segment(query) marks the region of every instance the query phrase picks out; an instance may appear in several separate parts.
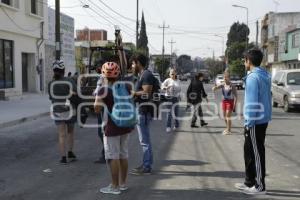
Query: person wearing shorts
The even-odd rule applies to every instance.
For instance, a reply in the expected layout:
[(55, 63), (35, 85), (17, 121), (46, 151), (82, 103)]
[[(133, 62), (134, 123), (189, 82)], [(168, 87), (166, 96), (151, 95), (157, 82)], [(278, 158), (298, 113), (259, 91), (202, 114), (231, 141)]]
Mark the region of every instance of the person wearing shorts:
[(128, 143), (129, 133), (134, 129), (132, 128), (117, 127), (110, 117), (107, 112), (111, 113), (113, 108), (114, 102), (113, 92), (111, 86), (118, 80), (120, 73), (120, 68), (117, 63), (111, 62), (106, 62), (102, 67), (102, 73), (105, 79), (103, 85), (99, 90), (95, 100), (94, 109), (97, 114), (101, 113), (101, 110), (105, 107), (103, 114), (104, 132), (104, 139), (103, 137), (104, 144), (105, 158), (110, 168), (111, 175), (112, 179), (112, 183), (108, 186), (100, 189), (100, 192), (106, 194), (119, 194), (123, 191), (128, 189), (126, 185), (128, 170)]
[[(59, 148), (61, 157), (60, 164), (66, 164), (70, 161), (75, 161), (77, 156), (73, 153), (74, 139), (74, 125), (76, 121), (76, 112), (75, 105), (69, 100), (72, 98), (63, 98), (72, 93), (72, 97), (77, 95), (77, 87), (75, 82), (70, 78), (64, 77), (65, 71), (65, 67), (63, 61), (56, 60), (53, 64), (52, 67), (54, 75), (53, 80), (49, 83), (48, 88), (49, 98), (52, 104), (51, 116), (58, 128), (59, 142)], [(66, 152), (66, 145), (68, 149), (68, 152)]]
[(213, 91), (217, 91), (215, 90), (220, 89), (222, 90), (222, 106), (223, 114), (226, 126), (226, 128), (223, 132), (223, 135), (230, 135), (231, 133), (231, 129), (232, 123), (231, 118), (232, 112), (235, 112), (235, 110), (237, 99), (237, 91), (235, 86), (233, 85), (232, 84), (230, 78), (230, 73), (227, 71), (225, 71), (224, 76), (224, 83), (218, 86), (213, 87)]

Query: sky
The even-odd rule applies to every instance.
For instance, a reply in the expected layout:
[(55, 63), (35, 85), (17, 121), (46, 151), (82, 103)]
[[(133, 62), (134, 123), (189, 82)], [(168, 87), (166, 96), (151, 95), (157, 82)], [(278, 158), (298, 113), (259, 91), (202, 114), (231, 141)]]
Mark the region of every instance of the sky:
[[(249, 8), (249, 15), (250, 41), (255, 41), (256, 31), (256, 21), (259, 20), (259, 31), (261, 21), (264, 15), (269, 12), (300, 12), (300, 0), (200, 0), (139, 0), (139, 17), (143, 11), (144, 13), (149, 44), (150, 54), (160, 54), (162, 51), (162, 29), (158, 26), (162, 26), (164, 21), (169, 28), (165, 29), (165, 53), (170, 55), (171, 49), (170, 40), (176, 41), (173, 45), (173, 51), (178, 55), (183, 54), (187, 54), (193, 57), (212, 57), (214, 51), (216, 57), (223, 55), (222, 51), (223, 37), (224, 39), (224, 50), (226, 47), (227, 34), (232, 24), (237, 21), (246, 23), (247, 19), (245, 9), (238, 8), (231, 6), (234, 4)], [(135, 43), (136, 15), (136, 4), (137, 0), (61, 0), (61, 11), (75, 19), (75, 29), (80, 29), (87, 27), (97, 29), (104, 29), (108, 31), (108, 39), (114, 39), (114, 25), (118, 25), (121, 28), (124, 41)], [(49, 6), (54, 8), (55, 0), (48, 0)], [(83, 8), (83, 4), (89, 5), (89, 8)]]

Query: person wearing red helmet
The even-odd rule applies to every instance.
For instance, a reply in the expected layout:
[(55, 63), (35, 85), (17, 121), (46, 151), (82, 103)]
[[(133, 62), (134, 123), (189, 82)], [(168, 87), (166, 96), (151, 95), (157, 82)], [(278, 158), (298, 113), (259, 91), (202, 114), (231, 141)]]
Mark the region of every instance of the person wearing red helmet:
[[(104, 118), (108, 117), (105, 123), (104, 132), (104, 142), (105, 156), (106, 160), (109, 164), (112, 178), (112, 183), (108, 186), (100, 189), (100, 193), (111, 194), (119, 194), (123, 191), (128, 189), (126, 186), (127, 175), (128, 171), (128, 143), (129, 133), (133, 130), (130, 128), (118, 127), (107, 113), (104, 113)], [(104, 84), (100, 89), (97, 94), (95, 102), (94, 107), (96, 113), (100, 113), (103, 106), (100, 105), (105, 105), (107, 109), (103, 111), (112, 113), (114, 102), (114, 94), (112, 88), (113, 84), (119, 79), (120, 75), (120, 69), (119, 65), (113, 62), (106, 62), (102, 67), (102, 73), (105, 78)]]

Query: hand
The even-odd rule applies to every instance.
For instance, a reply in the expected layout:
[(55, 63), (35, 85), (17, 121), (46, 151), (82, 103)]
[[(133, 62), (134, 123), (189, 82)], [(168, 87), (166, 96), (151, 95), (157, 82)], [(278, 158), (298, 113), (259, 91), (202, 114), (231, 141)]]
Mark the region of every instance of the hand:
[(94, 111), (96, 114), (100, 114), (101, 111), (101, 107), (98, 105), (94, 105)]
[(136, 93), (135, 91), (131, 90), (131, 93), (132, 97), (135, 97)]

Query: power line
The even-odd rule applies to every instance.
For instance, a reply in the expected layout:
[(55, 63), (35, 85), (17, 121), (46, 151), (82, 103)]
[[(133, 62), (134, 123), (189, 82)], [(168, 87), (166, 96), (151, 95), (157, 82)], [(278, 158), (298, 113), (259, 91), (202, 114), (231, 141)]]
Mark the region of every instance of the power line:
[(136, 20), (129, 18), (121, 14), (117, 11), (116, 11), (109, 6), (101, 0), (98, 1), (101, 3), (110, 10), (121, 17), (129, 21), (136, 22)]
[[(95, 13), (96, 15), (100, 16), (100, 17), (108, 22), (113, 26), (116, 25), (114, 23), (105, 17), (101, 15), (95, 10), (90, 7), (87, 9), (89, 9)], [(132, 38), (133, 36), (133, 35), (124, 30), (123, 31), (123, 32)], [(98, 23), (103, 24), (101, 22), (97, 20), (98, 19), (94, 17), (92, 18), (98, 22)], [(82, 4), (83, 2), (81, 0), (80, 0), (81, 2)], [(84, 9), (86, 8), (81, 8)], [(85, 12), (87, 12), (86, 10)]]
[(90, 0), (87, 0), (91, 3), (104, 13), (108, 16), (113, 19), (117, 22), (118, 22), (128, 29), (129, 30), (130, 30), (134, 32), (136, 31), (130, 27), (117, 19), (109, 14), (104, 10), (96, 4)]

